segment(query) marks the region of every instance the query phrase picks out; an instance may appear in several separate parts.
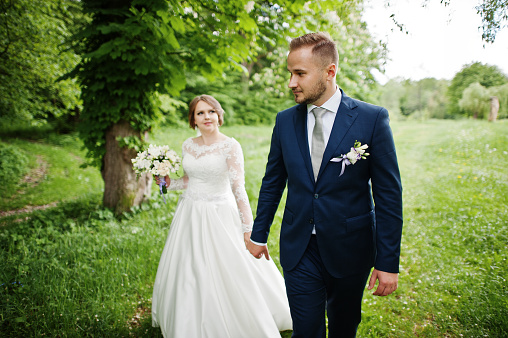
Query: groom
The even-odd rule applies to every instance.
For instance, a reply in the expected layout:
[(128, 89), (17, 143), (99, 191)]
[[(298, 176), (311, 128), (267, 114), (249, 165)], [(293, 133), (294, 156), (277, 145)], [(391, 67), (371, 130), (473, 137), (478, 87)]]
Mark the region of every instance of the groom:
[[(293, 322), (293, 337), (326, 337), (325, 310), (328, 317), (329, 337), (354, 337), (361, 319), (361, 299), (372, 267), (368, 290), (379, 283), (373, 295), (387, 296), (397, 289), (402, 221), (402, 190), (394, 143), (386, 109), (350, 98), (337, 85), (338, 53), (335, 43), (325, 33), (312, 33), (291, 40), (287, 64), (291, 77), (289, 83), (298, 104), (277, 114), (265, 173), (260, 191), (257, 212), (248, 249), (254, 257), (270, 259), (266, 245), (271, 224), (286, 185), (288, 190), (280, 236), (280, 255)], [(351, 149), (357, 141), (366, 149), (359, 149), (357, 153), (363, 153), (363, 158)], [(349, 153), (350, 158), (342, 158)]]

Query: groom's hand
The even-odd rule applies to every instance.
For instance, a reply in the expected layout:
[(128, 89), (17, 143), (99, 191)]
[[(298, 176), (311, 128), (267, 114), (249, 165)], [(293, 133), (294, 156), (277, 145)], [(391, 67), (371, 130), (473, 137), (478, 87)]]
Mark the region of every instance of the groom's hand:
[(398, 286), (398, 273), (392, 273), (380, 271), (376, 269), (373, 269), (368, 286), (368, 290), (373, 289), (376, 283), (376, 280), (379, 280), (379, 284), (375, 291), (372, 295), (382, 296), (386, 296), (390, 294), (396, 290)]
[(249, 240), (246, 244), (247, 248), (252, 255), (256, 258), (258, 259), (262, 257), (264, 255), (267, 260), (270, 260), (269, 253), (267, 247), (267, 245), (258, 245)]

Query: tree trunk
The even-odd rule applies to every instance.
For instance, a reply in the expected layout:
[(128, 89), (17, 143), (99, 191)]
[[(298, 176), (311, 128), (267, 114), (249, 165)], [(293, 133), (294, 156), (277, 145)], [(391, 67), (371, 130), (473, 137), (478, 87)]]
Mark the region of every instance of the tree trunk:
[(488, 120), (490, 122), (495, 122), (497, 118), (500, 106), (498, 97), (494, 96), (490, 98), (490, 110)]
[[(138, 205), (146, 199), (150, 194), (150, 189), (152, 178), (150, 174), (144, 174), (137, 178), (132, 165), (131, 159), (136, 158), (136, 151), (125, 147), (120, 147), (116, 139), (117, 137), (140, 136), (140, 132), (133, 129), (128, 122), (121, 121), (111, 126), (106, 133), (106, 152), (103, 161), (102, 177), (105, 183), (105, 187), (103, 199), (103, 203), (105, 207), (114, 209), (117, 214), (127, 211), (133, 206)], [(145, 132), (145, 141), (147, 136)]]

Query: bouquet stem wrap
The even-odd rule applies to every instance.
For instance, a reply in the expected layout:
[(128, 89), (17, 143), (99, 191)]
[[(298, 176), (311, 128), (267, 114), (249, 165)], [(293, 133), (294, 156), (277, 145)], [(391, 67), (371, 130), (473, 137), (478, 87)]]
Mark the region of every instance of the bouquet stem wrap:
[[(166, 182), (164, 178), (160, 179), (159, 180), (159, 189), (160, 193), (163, 198), (164, 203), (166, 204), (166, 202), (164, 194), (167, 193)], [(156, 175), (157, 178), (160, 178), (159, 175)]]

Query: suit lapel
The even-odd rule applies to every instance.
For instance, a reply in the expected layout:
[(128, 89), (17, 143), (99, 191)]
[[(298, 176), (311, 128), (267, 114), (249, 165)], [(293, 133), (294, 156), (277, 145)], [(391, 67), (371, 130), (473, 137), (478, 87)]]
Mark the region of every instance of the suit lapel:
[(340, 145), (345, 135), (358, 116), (358, 112), (353, 109), (357, 107), (357, 105), (354, 101), (342, 92), (342, 97), (332, 129), (323, 157), (318, 178), (329, 163), (331, 159)]
[(297, 106), (295, 115), (294, 116), (294, 122), (297, 140), (298, 145), (307, 170), (308, 174), (312, 181), (314, 181), (314, 176), (311, 161), (309, 149), (308, 135), (307, 126), (307, 109), (305, 104), (301, 104)]

